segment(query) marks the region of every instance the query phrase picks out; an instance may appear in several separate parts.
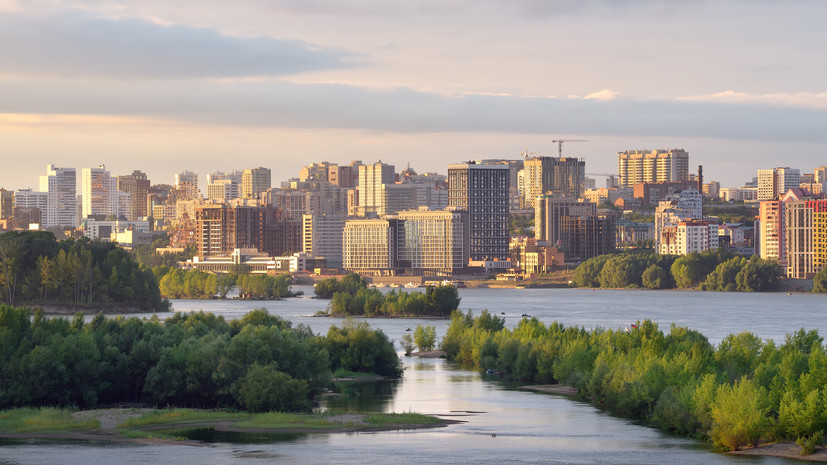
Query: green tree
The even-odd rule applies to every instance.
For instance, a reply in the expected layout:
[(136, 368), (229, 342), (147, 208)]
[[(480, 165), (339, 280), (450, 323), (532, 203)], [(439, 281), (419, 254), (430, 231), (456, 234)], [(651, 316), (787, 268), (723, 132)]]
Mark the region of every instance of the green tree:
[(669, 275), (665, 270), (656, 264), (653, 263), (644, 270), (641, 276), (641, 284), (648, 289), (663, 289), (669, 287)]
[(278, 370), (278, 365), (274, 363), (264, 366), (253, 364), (240, 381), (238, 391), (236, 395), (239, 404), (251, 412), (284, 411), (310, 411), (311, 403), (308, 398), (309, 392), (306, 380), (298, 380), (285, 373)]
[(820, 293), (827, 293), (827, 267), (824, 267), (814, 276), (813, 281), (813, 292)]
[(413, 339), (420, 352), (421, 351), (432, 351), (436, 343), (436, 331), (434, 326), (423, 326), (419, 323), (414, 331)]
[(713, 424), (709, 434), (714, 443), (732, 450), (738, 450), (748, 445), (756, 446), (762, 438), (769, 434), (772, 423), (769, 413), (766, 390), (749, 379), (745, 377), (737, 381), (734, 385), (724, 384), (718, 387), (714, 403), (711, 408)]

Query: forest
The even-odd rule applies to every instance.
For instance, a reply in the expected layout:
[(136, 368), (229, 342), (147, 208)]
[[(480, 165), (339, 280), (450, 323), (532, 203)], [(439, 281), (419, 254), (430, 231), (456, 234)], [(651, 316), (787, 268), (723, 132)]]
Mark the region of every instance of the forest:
[(49, 303), (75, 306), (104, 305), (137, 307), (143, 310), (168, 310), (168, 304), (161, 298), (157, 280), (151, 271), (135, 262), (127, 252), (112, 243), (89, 240), (85, 238), (57, 241), (52, 233), (40, 231), (12, 231), (0, 234), (0, 299), (9, 305), (24, 304), (28, 305)]
[(393, 290), (386, 294), (376, 289), (367, 288), (366, 281), (354, 273), (350, 273), (339, 281), (334, 278), (321, 281), (314, 288), (317, 297), (331, 299), (328, 309), (328, 314), (335, 315), (352, 316), (417, 317), (425, 316), (447, 318), (459, 307), (460, 299), (456, 287), (451, 285), (428, 286), (424, 292), (407, 292)]
[(207, 313), (177, 313), (167, 319), (107, 318), (100, 314), (87, 323), (80, 313), (72, 319), (46, 318), (40, 310), (32, 316), (28, 310), (2, 305), (0, 311), (0, 409), (31, 406), (48, 406), (92, 408), (102, 404), (125, 403), (144, 403), (160, 407), (235, 408), (251, 411), (308, 411), (317, 397), (329, 384), (332, 372), (339, 370), (374, 373), (389, 377), (401, 377), (401, 365), (392, 343), (381, 330), (372, 330), (364, 323), (345, 322), (341, 327), (332, 326), (326, 336), (316, 336), (304, 325), (296, 327), (263, 309), (252, 311), (239, 320), (225, 321), (222, 317)]
[(535, 318), (522, 320), (512, 331), (504, 327), (504, 319), (484, 311), (478, 316), (456, 311), (441, 344), (450, 359), (484, 370), (496, 370), (506, 378), (523, 382), (560, 383), (576, 387), (580, 397), (602, 408), (630, 417), (671, 432), (710, 439), (718, 447), (735, 450), (769, 441), (795, 440), (809, 451), (823, 441), (827, 420), (827, 353), (819, 332), (800, 330), (787, 336), (782, 344), (763, 340), (748, 332), (726, 336), (716, 348), (700, 332), (672, 325), (666, 335), (650, 320), (638, 322), (629, 329), (595, 329), (591, 331), (576, 327), (566, 327), (556, 322), (547, 327)]
[(582, 263), (576, 268), (572, 278), (572, 285), (576, 287), (609, 288), (646, 288), (651, 289), (698, 288), (702, 290), (755, 292), (777, 290), (779, 277), (783, 275), (783, 269), (775, 262), (762, 259), (756, 256), (748, 257), (737, 256), (726, 250), (720, 248), (700, 253), (693, 252), (683, 256), (675, 256), (636, 252), (608, 254), (594, 257)]

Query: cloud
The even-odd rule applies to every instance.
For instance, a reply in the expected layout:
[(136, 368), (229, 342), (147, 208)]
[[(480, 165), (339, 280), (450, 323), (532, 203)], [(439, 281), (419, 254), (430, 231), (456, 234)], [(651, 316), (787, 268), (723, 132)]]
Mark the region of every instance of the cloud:
[(657, 100), (640, 100), (621, 96), (611, 100), (585, 99), (563, 99), (485, 95), (449, 96), (407, 89), (380, 90), (336, 84), (299, 84), (283, 82), (208, 82), (204, 81), (128, 82), (105, 82), (92, 85), (67, 80), (42, 82), (20, 80), (5, 82), (0, 88), (0, 114), (63, 114), (121, 116), (239, 127), (333, 128), (404, 133), (489, 132), (536, 134), (590, 134), (725, 138), (732, 139), (809, 141), (827, 142), (827, 112), (810, 108), (787, 107), (758, 103)]
[(784, 106), (816, 109), (823, 110), (827, 109), (827, 92), (814, 93), (810, 92), (756, 94), (745, 92), (737, 92), (728, 90), (723, 92), (705, 95), (685, 97), (678, 98), (680, 100), (690, 102), (711, 102)]
[(619, 92), (612, 91), (608, 89), (603, 89), (603, 90), (596, 92), (591, 93), (582, 98), (589, 100), (600, 100), (604, 101), (616, 99), (620, 94)]
[(53, 14), (31, 14), (15, 12), (0, 12), (0, 42), (6, 45), (0, 48), (0, 69), (5, 74), (75, 77), (91, 76), (118, 79), (151, 78), (179, 79), (184, 78), (219, 78), (253, 76), (278, 76), (316, 70), (344, 68), (358, 65), (359, 55), (329, 48), (321, 48), (299, 41), (275, 39), (267, 36), (247, 37), (230, 36), (208, 29), (177, 25), (163, 25), (143, 19), (115, 19), (99, 17), (78, 11)]

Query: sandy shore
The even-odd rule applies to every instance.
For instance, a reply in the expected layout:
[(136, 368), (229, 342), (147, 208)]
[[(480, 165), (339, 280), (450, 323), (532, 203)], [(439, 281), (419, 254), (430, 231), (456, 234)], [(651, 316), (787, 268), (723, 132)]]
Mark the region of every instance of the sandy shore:
[(763, 445), (753, 448), (729, 452), (733, 455), (760, 456), (780, 457), (815, 462), (827, 462), (827, 449), (823, 448), (817, 449), (815, 453), (811, 455), (800, 455), (801, 447), (794, 443), (778, 443)]
[(433, 351), (412, 352), (410, 355), (411, 357), (430, 358), (447, 358), (447, 353), (442, 350), (431, 350)]

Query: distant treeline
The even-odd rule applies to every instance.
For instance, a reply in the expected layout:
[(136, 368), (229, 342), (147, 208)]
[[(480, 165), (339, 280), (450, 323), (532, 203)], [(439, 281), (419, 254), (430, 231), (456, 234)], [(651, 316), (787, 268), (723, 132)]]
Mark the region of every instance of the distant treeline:
[(724, 249), (720, 248), (700, 253), (693, 252), (683, 256), (662, 255), (655, 253), (621, 253), (601, 255), (585, 261), (576, 268), (572, 278), (572, 284), (577, 287), (632, 288), (665, 289), (698, 287), (703, 290), (732, 291), (743, 291), (748, 292), (777, 290), (779, 277), (784, 273), (778, 263), (755, 256), (748, 258), (735, 255)]
[(261, 274), (257, 275), (232, 273), (219, 275), (208, 273), (195, 269), (187, 270), (161, 265), (152, 269), (159, 282), (161, 294), (167, 298), (201, 299), (224, 298), (232, 287), (237, 286), (240, 295), (247, 299), (262, 300), (279, 298), (294, 297), (302, 294), (302, 291), (294, 292), (289, 288), (293, 278), (288, 274), (284, 274), (273, 276)]
[(47, 318), (39, 311), (32, 317), (27, 309), (0, 305), (0, 409), (29, 406), (73, 406), (92, 409), (99, 404), (143, 402), (160, 406), (241, 408), (254, 411), (310, 409), (312, 402), (328, 385), (332, 372), (339, 369), (398, 377), (403, 372), (392, 343), (382, 331), (372, 330), (365, 324), (346, 323), (341, 327), (331, 326), (327, 336), (316, 336), (305, 326), (291, 327), (290, 323), (269, 314), (263, 309), (252, 311), (239, 320), (227, 322), (222, 317), (207, 313), (178, 313), (167, 319), (109, 318), (99, 315), (86, 324), (81, 313), (73, 319)]
[(601, 407), (642, 420), (668, 431), (711, 439), (715, 444), (728, 449), (738, 449), (764, 441), (796, 439), (805, 447), (822, 442), (827, 422), (827, 352), (817, 331), (800, 330), (787, 336), (783, 344), (765, 341), (748, 332), (726, 336), (716, 349), (696, 330), (673, 326), (666, 335), (650, 320), (639, 322), (630, 329), (613, 330), (566, 327), (556, 322), (547, 327), (535, 318), (522, 320), (513, 330), (504, 328), (504, 320), (485, 311), (479, 317), (456, 312), (441, 345), (451, 359), (485, 370), (496, 370), (509, 379), (542, 383), (563, 383), (577, 388), (580, 396)]
[(137, 264), (124, 250), (109, 242), (91, 241), (85, 238), (57, 241), (52, 233), (39, 231), (12, 231), (0, 235), (0, 296), (3, 302), (12, 305), (20, 303), (48, 303), (86, 305), (111, 304), (139, 307), (146, 310), (166, 310), (168, 305), (161, 298), (157, 279), (150, 270)]
[(447, 317), (459, 307), (460, 299), (456, 287), (451, 285), (427, 286), (425, 293), (417, 292), (392, 291), (386, 294), (376, 289), (367, 288), (366, 281), (356, 274), (351, 273), (339, 281), (334, 278), (321, 281), (315, 285), (315, 294), (321, 298), (331, 298), (328, 310), (329, 314), (356, 316), (387, 316), (410, 317), (420, 316)]

